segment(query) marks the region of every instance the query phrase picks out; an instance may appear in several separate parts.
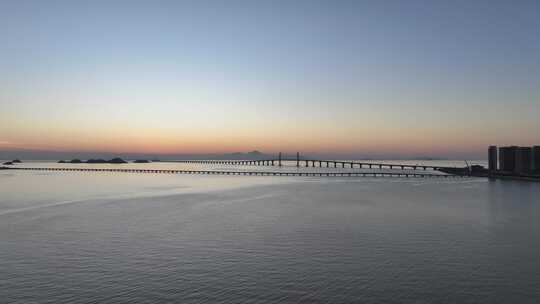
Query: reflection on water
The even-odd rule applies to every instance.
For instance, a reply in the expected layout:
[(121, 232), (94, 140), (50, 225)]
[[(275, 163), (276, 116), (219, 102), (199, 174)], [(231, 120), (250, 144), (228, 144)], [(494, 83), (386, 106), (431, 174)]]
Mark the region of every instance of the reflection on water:
[(192, 175), (188, 176), (161, 174), (135, 174), (125, 173), (91, 172), (79, 173), (75, 172), (33, 171), (0, 171), (0, 191), (2, 195), (0, 202), (0, 213), (11, 208), (24, 208), (28, 206), (35, 206), (42, 204), (56, 203), (60, 201), (84, 200), (106, 198), (115, 199), (139, 197), (143, 196), (168, 195), (200, 191), (211, 191), (257, 185), (261, 184), (284, 183), (291, 179), (286, 177), (279, 179), (270, 179), (266, 177), (248, 178), (241, 178), (237, 176), (206, 176)]
[(536, 303), (540, 296), (540, 224), (540, 184), (515, 181), (489, 181), (485, 179), (317, 178), (223, 176), (55, 172), (45, 173), (12, 171), (0, 173), (0, 296), (6, 302), (86, 303), (91, 302), (170, 302), (193, 303), (209, 302), (312, 303), (316, 302), (347, 303)]

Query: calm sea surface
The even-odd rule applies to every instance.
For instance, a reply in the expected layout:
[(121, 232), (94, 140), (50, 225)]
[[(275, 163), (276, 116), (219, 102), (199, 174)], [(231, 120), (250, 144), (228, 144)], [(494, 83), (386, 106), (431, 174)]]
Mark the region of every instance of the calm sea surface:
[[(278, 303), (540, 303), (540, 183), (469, 178), (327, 178), (220, 176), (79, 172), (39, 172), (15, 171), (0, 171), (0, 303)], [(324, 168), (305, 168), (285, 167), (277, 170), (331, 170)], [(162, 163), (146, 165), (176, 168), (187, 165)], [(230, 167), (213, 165), (191, 165), (201, 169)], [(25, 163), (19, 166), (51, 166), (56, 164)]]

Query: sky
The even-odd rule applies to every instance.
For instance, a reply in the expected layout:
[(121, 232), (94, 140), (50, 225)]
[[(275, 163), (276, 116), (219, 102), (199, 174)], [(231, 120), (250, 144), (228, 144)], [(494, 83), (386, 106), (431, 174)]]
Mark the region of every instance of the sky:
[(257, 150), (269, 153), (300, 151), (310, 153), (358, 156), (377, 155), (452, 157), (485, 157), (488, 145), (540, 145), (540, 1), (457, 1), (315, 1), (235, 1), (56, 1), (0, 0), (0, 150), (27, 149), (63, 151), (95, 151), (167, 154), (223, 153)]

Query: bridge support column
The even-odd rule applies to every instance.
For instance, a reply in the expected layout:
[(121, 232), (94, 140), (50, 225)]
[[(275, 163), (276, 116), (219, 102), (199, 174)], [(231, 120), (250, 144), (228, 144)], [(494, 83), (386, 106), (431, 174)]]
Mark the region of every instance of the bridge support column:
[(296, 155), (296, 159), (297, 165), (295, 166), (299, 167), (300, 165), (299, 157), (299, 153), (298, 151)]

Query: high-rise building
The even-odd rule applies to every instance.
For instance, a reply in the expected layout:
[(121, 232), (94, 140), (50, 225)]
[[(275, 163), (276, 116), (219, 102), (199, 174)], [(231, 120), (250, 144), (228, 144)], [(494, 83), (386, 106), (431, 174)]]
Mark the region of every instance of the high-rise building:
[(498, 161), (497, 157), (498, 155), (496, 146), (490, 146), (488, 150), (488, 156), (489, 162), (488, 160), (489, 170), (492, 171), (496, 171), (497, 169), (497, 161)]
[(526, 173), (531, 171), (532, 167), (532, 151), (531, 147), (518, 147), (515, 151), (515, 161), (514, 172), (519, 173)]
[(532, 169), (533, 171), (540, 172), (540, 146), (534, 146), (532, 149)]
[(501, 171), (505, 171), (509, 172), (514, 171), (515, 165), (515, 153), (518, 147), (516, 146), (512, 146), (508, 147), (501, 147), (499, 150), (499, 168)]

